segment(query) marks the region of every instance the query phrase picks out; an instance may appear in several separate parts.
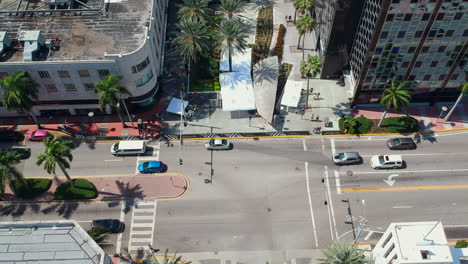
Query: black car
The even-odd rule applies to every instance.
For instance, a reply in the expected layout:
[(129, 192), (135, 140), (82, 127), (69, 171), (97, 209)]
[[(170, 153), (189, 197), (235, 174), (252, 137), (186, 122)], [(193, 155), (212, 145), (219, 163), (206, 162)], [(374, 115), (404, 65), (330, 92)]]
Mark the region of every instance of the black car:
[(122, 222), (116, 219), (101, 219), (97, 220), (93, 220), (92, 223), (91, 227), (93, 228), (100, 227), (105, 229), (112, 233), (120, 233), (124, 232), (125, 228), (125, 224)]
[(29, 148), (11, 148), (9, 149), (4, 149), (0, 150), (0, 151), (4, 151), (14, 153), (15, 155), (19, 155), (20, 159), (28, 159), (31, 155), (31, 149)]
[(9, 130), (2, 130), (4, 131), (0, 131), (0, 141), (14, 141), (18, 142), (23, 141), (25, 137), (23, 133), (17, 131)]
[(416, 149), (417, 146), (416, 145), (412, 138), (411, 138), (405, 137), (407, 138), (394, 138), (390, 139), (387, 141), (387, 145), (390, 150), (401, 150)]

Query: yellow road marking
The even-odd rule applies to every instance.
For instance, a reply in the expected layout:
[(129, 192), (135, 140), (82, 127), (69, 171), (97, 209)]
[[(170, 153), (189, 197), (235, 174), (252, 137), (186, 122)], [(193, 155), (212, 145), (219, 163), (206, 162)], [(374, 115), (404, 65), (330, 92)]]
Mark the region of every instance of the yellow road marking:
[(395, 187), (374, 187), (352, 188), (342, 188), (342, 192), (358, 192), (377, 191), (391, 191), (412, 190), (432, 190), (453, 189), (468, 189), (468, 185), (435, 185), (433, 186), (417, 186)]

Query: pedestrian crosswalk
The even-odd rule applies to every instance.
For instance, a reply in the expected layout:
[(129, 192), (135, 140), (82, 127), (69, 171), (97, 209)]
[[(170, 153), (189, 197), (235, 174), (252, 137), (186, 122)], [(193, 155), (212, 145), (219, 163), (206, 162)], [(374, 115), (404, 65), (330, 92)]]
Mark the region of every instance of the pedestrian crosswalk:
[(129, 242), (128, 249), (130, 254), (134, 254), (141, 250), (147, 251), (149, 249), (149, 245), (153, 244), (154, 233), (155, 223), (157, 204), (157, 200), (150, 200), (148, 201), (135, 201), (134, 207), (132, 211), (132, 217), (129, 238)]

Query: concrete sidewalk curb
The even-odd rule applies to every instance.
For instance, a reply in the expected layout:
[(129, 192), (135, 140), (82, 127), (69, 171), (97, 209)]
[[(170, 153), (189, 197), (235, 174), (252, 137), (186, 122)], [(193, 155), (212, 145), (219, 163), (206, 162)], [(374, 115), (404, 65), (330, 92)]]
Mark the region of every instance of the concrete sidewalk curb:
[(328, 135), (322, 135), (322, 137), (351, 137), (370, 136), (376, 136), (395, 135), (411, 135), (424, 134), (443, 133), (447, 132), (464, 131), (468, 131), (468, 128), (458, 128), (456, 129), (447, 129), (443, 130), (425, 131), (420, 132), (402, 133), (376, 133), (356, 134), (348, 134)]

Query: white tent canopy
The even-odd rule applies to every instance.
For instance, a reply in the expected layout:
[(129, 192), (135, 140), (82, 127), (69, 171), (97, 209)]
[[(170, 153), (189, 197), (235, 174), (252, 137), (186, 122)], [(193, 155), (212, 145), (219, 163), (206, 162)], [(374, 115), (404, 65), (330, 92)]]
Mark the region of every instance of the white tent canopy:
[(296, 81), (288, 79), (286, 83), (281, 101), (281, 105), (284, 105), (290, 107), (297, 107), (300, 99), (301, 97), (301, 91), (303, 86), (303, 82), (301, 81)]
[[(248, 48), (243, 51), (235, 51), (233, 52), (232, 61), (232, 71), (250, 72), (251, 66), (251, 54), (252, 48)], [(228, 55), (229, 53), (226, 48), (224, 53), (223, 51), (222, 53), (222, 57), (220, 63), (220, 71), (229, 71), (229, 59)]]
[(185, 112), (185, 110), (189, 103), (188, 101), (177, 99), (179, 98), (172, 98), (169, 105), (168, 106), (166, 112), (167, 112), (180, 115), (181, 113), (181, 105), (183, 101), (183, 108)]
[(256, 109), (255, 104), (253, 88), (250, 73), (246, 72), (231, 72), (220, 74), (219, 79), (221, 87), (222, 103), (223, 107), (223, 111), (233, 111), (248, 110), (252, 110)]

